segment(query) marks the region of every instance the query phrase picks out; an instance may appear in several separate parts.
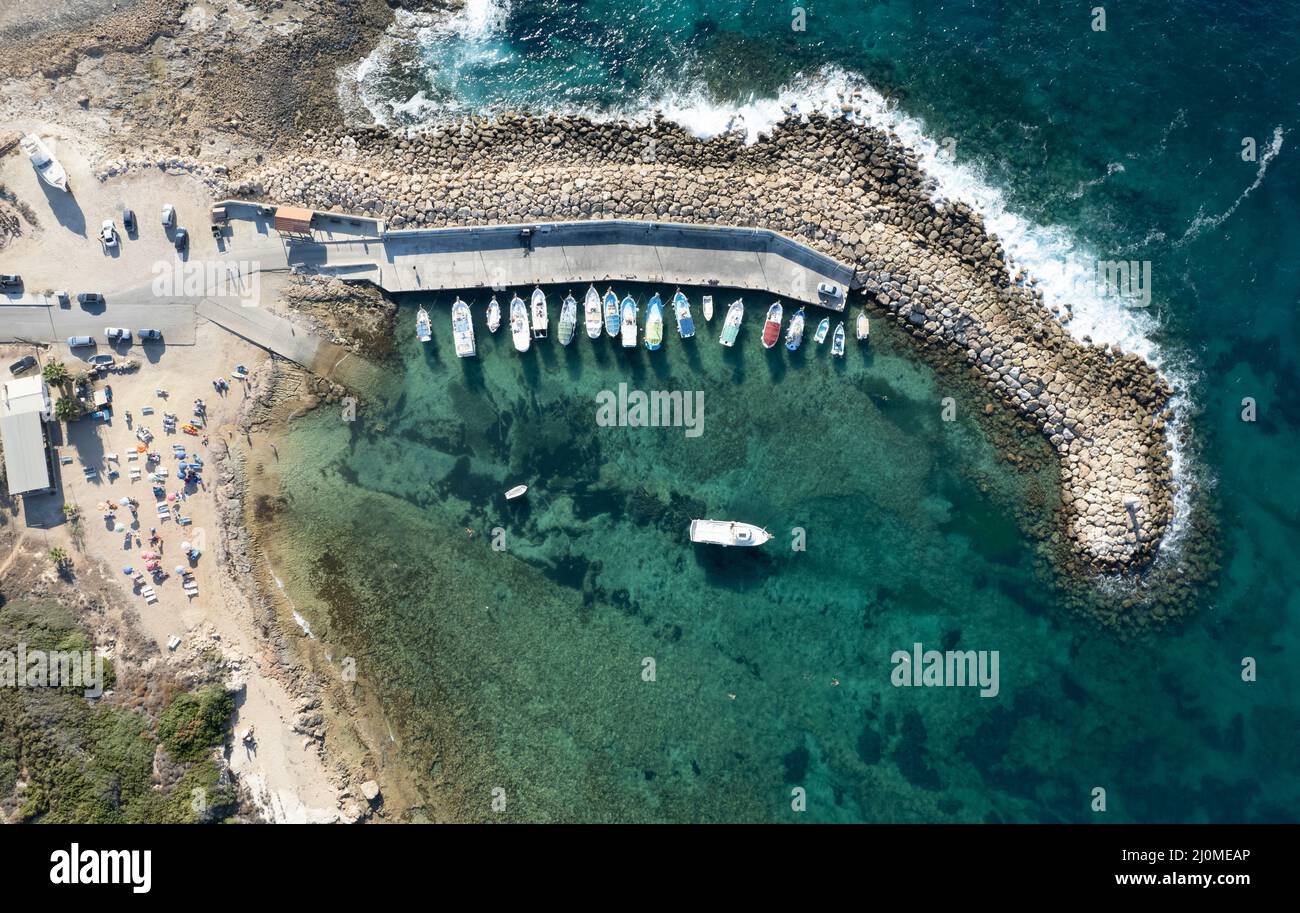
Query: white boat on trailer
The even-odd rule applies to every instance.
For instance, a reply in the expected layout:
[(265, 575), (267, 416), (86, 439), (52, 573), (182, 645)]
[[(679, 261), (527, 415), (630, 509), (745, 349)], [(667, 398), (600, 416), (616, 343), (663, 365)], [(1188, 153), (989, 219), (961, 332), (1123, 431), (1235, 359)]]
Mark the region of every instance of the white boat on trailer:
[(40, 177), (46, 184), (64, 192), (69, 192), (66, 173), (63, 167), (52, 154), (38, 135), (31, 134), (20, 138), (19, 146), (28, 157)]
[(690, 526), (690, 540), (696, 543), (720, 545), (725, 547), (738, 546), (744, 547), (761, 545), (773, 537), (768, 531), (756, 525), (736, 521), (693, 519)]

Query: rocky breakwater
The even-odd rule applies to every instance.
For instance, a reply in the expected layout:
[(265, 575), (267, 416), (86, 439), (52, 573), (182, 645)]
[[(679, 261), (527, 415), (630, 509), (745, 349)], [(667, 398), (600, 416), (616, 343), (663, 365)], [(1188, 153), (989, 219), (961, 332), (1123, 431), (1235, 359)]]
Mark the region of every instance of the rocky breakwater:
[(843, 118), (789, 119), (749, 146), (728, 135), (702, 141), (663, 119), (643, 126), (523, 115), (445, 125), (413, 137), (375, 128), (306, 134), (298, 151), (229, 180), (230, 194), (321, 209), (382, 215), (392, 227), (517, 223), (539, 220), (630, 218), (771, 228), (855, 267), (857, 288), (871, 308), (895, 319), (938, 361), (967, 363), (1004, 404), (1041, 429), (1060, 457), (1063, 507), (1070, 554), (1083, 570), (1107, 573), (1134, 571), (1150, 561), (1173, 516), (1171, 462), (1166, 434), (1168, 386), (1153, 367), (1135, 356), (1071, 338), (1036, 290), (1011, 280), (1002, 246), (967, 205), (940, 200), (913, 154), (891, 135)]

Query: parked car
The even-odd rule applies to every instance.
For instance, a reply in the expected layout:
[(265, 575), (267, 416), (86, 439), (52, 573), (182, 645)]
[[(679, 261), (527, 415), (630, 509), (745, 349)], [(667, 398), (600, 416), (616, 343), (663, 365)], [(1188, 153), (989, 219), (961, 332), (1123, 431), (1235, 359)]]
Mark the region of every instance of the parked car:
[(12, 375), (17, 375), (31, 369), (37, 365), (37, 360), (34, 356), (26, 355), (10, 365), (10, 371)]
[(165, 230), (175, 227), (176, 221), (176, 216), (174, 206), (170, 204), (167, 204), (162, 207), (162, 225)]
[(138, 338), (142, 341), (153, 340), (162, 340), (162, 335), (161, 330), (144, 328), (137, 331)]
[(123, 341), (129, 343), (132, 337), (130, 329), (109, 327), (105, 329), (105, 336), (109, 342), (116, 342)]
[(103, 294), (92, 292), (78, 293), (77, 298), (78, 302), (83, 305), (103, 305), (105, 300)]
[(175, 247), (178, 252), (184, 252), (188, 245), (188, 231), (184, 228), (179, 228), (175, 230), (174, 243)]
[(114, 248), (117, 244), (117, 235), (113, 220), (109, 219), (103, 222), (100, 234), (100, 240), (105, 248)]
[(841, 288), (833, 283), (822, 282), (818, 284), (818, 294), (834, 300), (838, 300), (842, 297), (843, 293)]
[(68, 338), (67, 343), (70, 348), (89, 347), (95, 346), (95, 340), (90, 336), (73, 336)]
[(21, 276), (14, 274), (0, 274), (0, 287), (19, 287), (23, 284)]
[(98, 354), (91, 357), (88, 362), (92, 366), (98, 369), (106, 369), (115, 365), (115, 359), (113, 355), (109, 354)]
[(133, 210), (127, 209), (123, 211), (123, 221), (124, 231), (131, 235), (135, 234), (137, 228), (135, 215)]

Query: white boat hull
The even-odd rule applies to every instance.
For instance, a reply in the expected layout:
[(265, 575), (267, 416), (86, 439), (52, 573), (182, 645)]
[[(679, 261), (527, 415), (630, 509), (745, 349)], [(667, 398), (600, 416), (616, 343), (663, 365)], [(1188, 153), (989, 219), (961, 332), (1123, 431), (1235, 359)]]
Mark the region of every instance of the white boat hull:
[(761, 545), (773, 537), (764, 529), (753, 524), (732, 521), (693, 519), (690, 526), (690, 540), (695, 543), (719, 545), (726, 547), (749, 547)]

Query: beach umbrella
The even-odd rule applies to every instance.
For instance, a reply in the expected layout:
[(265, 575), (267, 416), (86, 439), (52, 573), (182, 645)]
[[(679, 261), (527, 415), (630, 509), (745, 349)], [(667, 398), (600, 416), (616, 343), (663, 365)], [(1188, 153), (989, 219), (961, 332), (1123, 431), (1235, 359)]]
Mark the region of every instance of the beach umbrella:
[(130, 497), (122, 497), (118, 503), (122, 506), (130, 506)]
[(172, 493), (167, 495), (167, 501), (171, 502), (176, 500), (176, 496), (175, 493)]
[(122, 570), (125, 575), (130, 575), (134, 572), (132, 566), (124, 566)]
[(118, 523), (115, 527), (115, 533), (122, 533), (126, 531), (126, 527), (122, 524)]
[(184, 574), (184, 567), (181, 565), (177, 565), (175, 568), (175, 573), (180, 574)]
[(109, 509), (109, 504), (102, 501), (97, 504), (96, 509), (102, 511)]
[(183, 551), (187, 552), (191, 550), (191, 544), (187, 541), (183, 541), (180, 546)]

